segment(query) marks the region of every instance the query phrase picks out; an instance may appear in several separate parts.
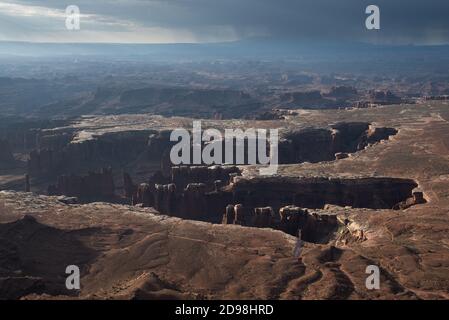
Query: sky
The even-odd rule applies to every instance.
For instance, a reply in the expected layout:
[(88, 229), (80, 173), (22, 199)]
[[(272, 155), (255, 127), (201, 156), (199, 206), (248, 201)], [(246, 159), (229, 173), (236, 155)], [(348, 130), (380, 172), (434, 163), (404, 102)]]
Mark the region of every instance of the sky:
[[(344, 41), (365, 42), (377, 44), (449, 44), (449, 0), (234, 0), (52, 0), (0, 1), (0, 41), (66, 42), (121, 43), (195, 43), (235, 41), (255, 38), (295, 41), (337, 42)], [(380, 8), (380, 30), (367, 30), (365, 26), (366, 7), (372, 3)], [(67, 30), (65, 8), (70, 5), (77, 5), (80, 10), (80, 30)]]

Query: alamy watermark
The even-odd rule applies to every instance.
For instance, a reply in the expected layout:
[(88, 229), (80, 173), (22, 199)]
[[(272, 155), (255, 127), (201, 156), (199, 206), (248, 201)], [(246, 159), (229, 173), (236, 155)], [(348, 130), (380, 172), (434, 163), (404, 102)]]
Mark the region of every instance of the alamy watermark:
[(69, 275), (66, 279), (65, 285), (68, 290), (80, 290), (80, 270), (78, 266), (74, 265), (70, 265), (66, 267), (65, 273)]
[[(66, 17), (65, 24), (67, 30), (80, 30), (80, 18), (81, 16), (79, 7), (76, 5), (68, 5), (65, 10)], [(370, 5), (365, 8), (365, 13), (370, 15), (365, 19), (365, 25), (368, 30), (380, 30), (380, 8), (376, 5)]]
[(80, 30), (80, 10), (78, 6), (74, 5), (69, 5), (68, 7), (67, 5), (65, 12), (66, 16), (65, 25), (67, 30)]
[(170, 140), (178, 143), (173, 146), (170, 152), (170, 159), (172, 164), (197, 165), (203, 164), (210, 165), (234, 164), (269, 165), (259, 169), (260, 175), (273, 175), (277, 173), (278, 167), (278, 144), (279, 136), (278, 129), (257, 129), (251, 128), (244, 131), (241, 129), (224, 129), (224, 137), (221, 131), (209, 128), (203, 132), (202, 129), (201, 121), (193, 121), (192, 136), (188, 130), (182, 128), (176, 129), (171, 133)]
[(374, 5), (370, 5), (366, 8), (365, 13), (370, 15), (365, 19), (365, 25), (368, 30), (379, 30), (380, 28), (380, 10), (378, 6)]
[(366, 278), (365, 283), (365, 285), (368, 290), (379, 290), (380, 288), (380, 270), (378, 266), (374, 265), (368, 265), (366, 268), (365, 273), (370, 275)]

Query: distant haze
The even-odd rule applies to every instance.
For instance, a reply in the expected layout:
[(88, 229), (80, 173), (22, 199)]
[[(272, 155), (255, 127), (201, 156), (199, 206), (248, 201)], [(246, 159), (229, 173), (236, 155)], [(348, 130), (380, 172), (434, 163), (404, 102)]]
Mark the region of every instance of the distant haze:
[[(406, 1), (394, 0), (346, 0), (342, 1), (330, 0), (168, 0), (164, 1), (144, 0), (98, 0), (94, 1), (80, 0), (70, 2), (55, 0), (37, 0), (19, 1), (0, 1), (0, 41), (59, 42), (116, 43), (190, 43), (221, 42), (262, 38), (299, 42), (315, 41), (320, 42), (352, 42), (364, 42), (376, 44), (407, 44), (432, 45), (449, 43), (449, 0), (410, 0)], [(65, 27), (65, 9), (67, 5), (77, 5), (81, 11), (81, 31), (68, 31)], [(379, 5), (381, 13), (381, 29), (368, 31), (365, 27), (365, 8), (370, 4)]]

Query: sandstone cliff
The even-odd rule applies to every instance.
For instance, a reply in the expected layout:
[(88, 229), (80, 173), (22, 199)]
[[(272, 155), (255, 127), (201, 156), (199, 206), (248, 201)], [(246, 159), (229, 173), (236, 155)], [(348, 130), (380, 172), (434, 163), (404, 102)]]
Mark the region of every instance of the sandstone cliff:
[(63, 175), (58, 177), (56, 185), (50, 185), (48, 188), (48, 195), (61, 195), (77, 197), (84, 201), (101, 200), (112, 200), (115, 196), (115, 190), (112, 170), (104, 168), (101, 172), (89, 172), (89, 174), (85, 176), (72, 175)]

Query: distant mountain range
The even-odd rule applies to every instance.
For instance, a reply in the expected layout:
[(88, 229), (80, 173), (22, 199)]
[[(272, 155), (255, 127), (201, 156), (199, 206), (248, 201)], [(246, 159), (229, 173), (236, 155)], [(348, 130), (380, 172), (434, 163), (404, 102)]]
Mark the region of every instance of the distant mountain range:
[(255, 39), (243, 41), (221, 43), (187, 44), (126, 44), (84, 43), (43, 43), (21, 42), (10, 42), (0, 41), (0, 56), (33, 56), (37, 57), (48, 56), (88, 56), (125, 57), (137, 59), (150, 57), (163, 60), (178, 59), (193, 60), (239, 58), (257, 59), (284, 58), (336, 58), (344, 57), (361, 60), (377, 56), (394, 58), (400, 56), (407, 58), (419, 56), (428, 57), (442, 57), (449, 54), (449, 45), (433, 46), (417, 46), (413, 45), (403, 46), (393, 46), (346, 42), (334, 43), (296, 42), (276, 41), (264, 39)]

